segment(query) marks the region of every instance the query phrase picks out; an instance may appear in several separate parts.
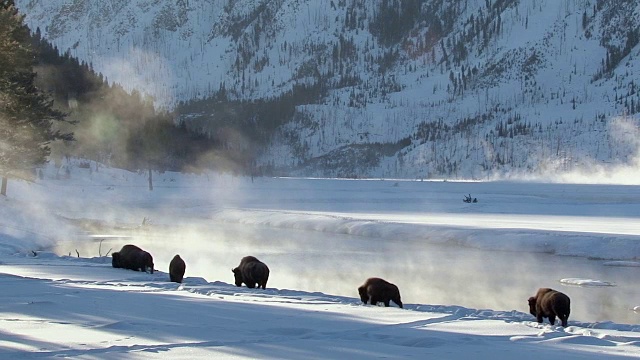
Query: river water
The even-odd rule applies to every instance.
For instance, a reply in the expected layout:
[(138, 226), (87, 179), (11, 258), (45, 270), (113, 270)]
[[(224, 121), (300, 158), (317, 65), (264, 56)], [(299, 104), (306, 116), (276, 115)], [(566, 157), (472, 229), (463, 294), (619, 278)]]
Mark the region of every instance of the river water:
[[(640, 323), (640, 314), (632, 310), (640, 304), (640, 267), (626, 266), (612, 266), (606, 261), (538, 253), (487, 251), (451, 245), (434, 245), (415, 239), (389, 241), (377, 238), (295, 229), (211, 221), (207, 220), (198, 227), (183, 228), (179, 227), (147, 226), (143, 229), (127, 230), (122, 229), (89, 238), (83, 237), (77, 240), (61, 243), (55, 251), (65, 255), (77, 251), (83, 256), (97, 256), (99, 243), (101, 254), (117, 250), (124, 244), (133, 243), (152, 252), (157, 269), (168, 273), (168, 263), (175, 254), (180, 254), (187, 264), (186, 277), (200, 277), (210, 281), (234, 282), (231, 270), (244, 255), (255, 255), (270, 266), (271, 272), (268, 288), (292, 289), (354, 297), (358, 297), (357, 288), (368, 277), (382, 277), (399, 286), (404, 304), (458, 305), (470, 308), (528, 312), (527, 300), (540, 287), (551, 287), (568, 294), (572, 301), (571, 320), (588, 322), (605, 321), (633, 324)], [(610, 283), (612, 286), (570, 286), (559, 282), (566, 278), (592, 279)]]

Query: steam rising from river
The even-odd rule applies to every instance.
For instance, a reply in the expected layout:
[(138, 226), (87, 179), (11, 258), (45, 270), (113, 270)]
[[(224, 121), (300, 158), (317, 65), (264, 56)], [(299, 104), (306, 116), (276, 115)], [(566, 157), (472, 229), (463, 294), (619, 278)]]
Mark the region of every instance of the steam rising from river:
[[(272, 273), (267, 288), (292, 289), (353, 297), (357, 303), (357, 288), (367, 277), (382, 277), (398, 285), (405, 303), (455, 305), (483, 309), (528, 311), (526, 300), (540, 287), (558, 288), (574, 299), (573, 318), (583, 321), (611, 320), (624, 323), (635, 320), (634, 313), (623, 310), (633, 290), (622, 283), (615, 289), (594, 289), (562, 286), (558, 280), (565, 277), (580, 276), (598, 277), (608, 273), (614, 281), (625, 277), (630, 268), (599, 268), (590, 260), (560, 257), (554, 255), (507, 252), (491, 252), (445, 245), (430, 245), (417, 239), (391, 240), (322, 232), (216, 222), (201, 219), (191, 226), (149, 226), (134, 232), (131, 238), (105, 239), (101, 248), (117, 250), (126, 243), (134, 243), (148, 250), (154, 255), (156, 268), (168, 273), (168, 263), (175, 254), (180, 254), (187, 264), (185, 285), (197, 278), (234, 284), (231, 269), (237, 265), (242, 256), (254, 255), (269, 265)], [(98, 246), (94, 242), (84, 251), (95, 252)]]
[(494, 175), (493, 179), (517, 179), (556, 183), (579, 184), (605, 184), (640, 185), (640, 127), (636, 118), (620, 116), (611, 119), (608, 124), (609, 132), (600, 140), (601, 152), (608, 152), (606, 162), (580, 153), (579, 147), (572, 149), (565, 149), (566, 143), (557, 149), (563, 152), (567, 150), (577, 152), (572, 155), (541, 159), (537, 162), (536, 169), (523, 171), (513, 171), (506, 174)]
[[(585, 242), (604, 245), (601, 235), (614, 242), (635, 236), (627, 233), (614, 237), (611, 227), (601, 229), (606, 235), (575, 234), (573, 228), (586, 222), (608, 222), (625, 225), (621, 217), (636, 208), (625, 204), (640, 195), (627, 187), (504, 183), (402, 182), (293, 179), (251, 179), (226, 176), (190, 176), (167, 173), (157, 176), (154, 191), (147, 191), (145, 175), (103, 168), (99, 173), (73, 168), (70, 180), (50, 180), (46, 186), (22, 184), (14, 190), (22, 198), (6, 203), (14, 206), (18, 201), (47, 209), (42, 215), (43, 223), (32, 225), (51, 237), (57, 254), (93, 257), (117, 251), (125, 244), (135, 244), (153, 253), (157, 270), (167, 272), (169, 261), (178, 253), (187, 262), (186, 284), (199, 278), (233, 284), (232, 270), (244, 255), (254, 255), (269, 265), (272, 271), (268, 288), (314, 291), (353, 297), (357, 303), (357, 288), (367, 277), (380, 276), (398, 285), (405, 303), (460, 305), (468, 307), (527, 312), (526, 299), (540, 287), (560, 288), (574, 299), (572, 318), (584, 321), (609, 320), (620, 322), (637, 321), (630, 299), (637, 299), (636, 268), (603, 267), (598, 261), (531, 252), (543, 250), (570, 253), (574, 244), (584, 250)], [(616, 283), (616, 287), (601, 289), (570, 287), (560, 284), (559, 279), (585, 277)], [(462, 195), (470, 192), (480, 200), (478, 204), (464, 204)], [(510, 219), (517, 228), (501, 229), (496, 226)], [(548, 226), (562, 224), (564, 228), (541, 230), (546, 221)], [(470, 226), (472, 221), (480, 221), (494, 228)], [(434, 220), (450, 221), (448, 226), (427, 223)], [(571, 223), (566, 214), (574, 214), (580, 222)], [(595, 199), (599, 201), (598, 207), (584, 207)], [(602, 250), (613, 251), (618, 247), (609, 245)], [(75, 232), (70, 224), (87, 231)], [(51, 176), (55, 169), (49, 168), (46, 176)], [(472, 245), (493, 251), (472, 249)], [(574, 243), (565, 240), (575, 237)]]

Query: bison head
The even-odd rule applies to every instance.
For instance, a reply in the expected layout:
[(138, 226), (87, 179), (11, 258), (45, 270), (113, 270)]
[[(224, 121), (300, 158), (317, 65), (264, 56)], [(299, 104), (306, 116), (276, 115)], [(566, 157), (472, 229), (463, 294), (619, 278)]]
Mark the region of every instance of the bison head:
[(241, 271), (238, 267), (233, 269), (232, 270), (235, 280), (235, 284), (238, 288), (239, 287), (242, 285), (243, 279)]
[(152, 256), (148, 253), (144, 251), (143, 255), (143, 259), (142, 263), (144, 266), (143, 270), (152, 274), (153, 274), (154, 270), (154, 265)]
[(366, 288), (365, 286), (361, 286), (358, 288), (358, 292), (361, 300), (365, 305), (367, 303), (369, 299)]
[(537, 301), (535, 297), (530, 297), (528, 300), (530, 314), (534, 316), (537, 316), (536, 303)]
[(115, 252), (113, 253), (112, 254), (112, 267), (115, 268), (121, 268), (122, 266), (120, 260), (120, 256), (119, 252)]

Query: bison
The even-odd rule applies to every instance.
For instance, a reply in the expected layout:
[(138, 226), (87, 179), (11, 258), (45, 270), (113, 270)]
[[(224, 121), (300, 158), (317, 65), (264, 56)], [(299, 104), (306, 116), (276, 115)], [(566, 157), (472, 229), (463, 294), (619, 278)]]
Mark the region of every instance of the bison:
[(248, 288), (255, 288), (257, 283), (257, 288), (265, 289), (269, 276), (270, 271), (266, 264), (265, 264), (253, 256), (247, 256), (242, 258), (240, 263), (237, 268), (232, 269), (235, 279), (236, 286), (240, 287), (244, 282)]
[(549, 288), (539, 288), (535, 297), (528, 298), (529, 309), (531, 314), (536, 317), (538, 323), (542, 323), (544, 316), (548, 318), (551, 325), (554, 325), (556, 316), (559, 318), (563, 327), (567, 326), (568, 319), (570, 312), (570, 298), (563, 293)]
[(363, 285), (358, 288), (360, 298), (365, 305), (370, 301), (372, 305), (377, 305), (378, 302), (384, 302), (385, 307), (389, 307), (391, 300), (401, 308), (403, 308), (399, 290), (397, 286), (383, 279), (374, 277), (367, 279)]
[(169, 270), (170, 280), (172, 282), (182, 283), (186, 267), (186, 265), (184, 261), (179, 255), (175, 255), (171, 261), (169, 266)]
[(147, 271), (153, 274), (154, 268), (153, 257), (147, 252), (134, 245), (128, 244), (129, 245), (124, 245), (120, 251), (112, 253), (112, 266), (115, 268), (121, 268), (139, 271)]

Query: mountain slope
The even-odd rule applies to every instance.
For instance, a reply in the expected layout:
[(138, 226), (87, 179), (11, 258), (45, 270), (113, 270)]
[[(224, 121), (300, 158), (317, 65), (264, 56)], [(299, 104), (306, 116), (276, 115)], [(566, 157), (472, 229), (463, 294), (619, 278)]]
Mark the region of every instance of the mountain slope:
[[(192, 128), (212, 136), (229, 136), (228, 126), (240, 135), (227, 140), (229, 148), (246, 149), (260, 137), (250, 133), (252, 124), (273, 124), (263, 127), (257, 165), (266, 171), (288, 174), (333, 176), (438, 177), (479, 178), (496, 174), (522, 174), (601, 169), (612, 172), (611, 166), (637, 167), (639, 94), (636, 89), (640, 1), (539, 0), (407, 1), (236, 0), (223, 2), (154, 0), (120, 1), (53, 0), (48, 2), (18, 0), (32, 30), (40, 26), (43, 35), (59, 47), (88, 62), (110, 80), (153, 96), (158, 107), (177, 108), (181, 118), (191, 121)], [(224, 101), (263, 101), (278, 105), (287, 97), (283, 112), (256, 112), (238, 120), (214, 105)]]

